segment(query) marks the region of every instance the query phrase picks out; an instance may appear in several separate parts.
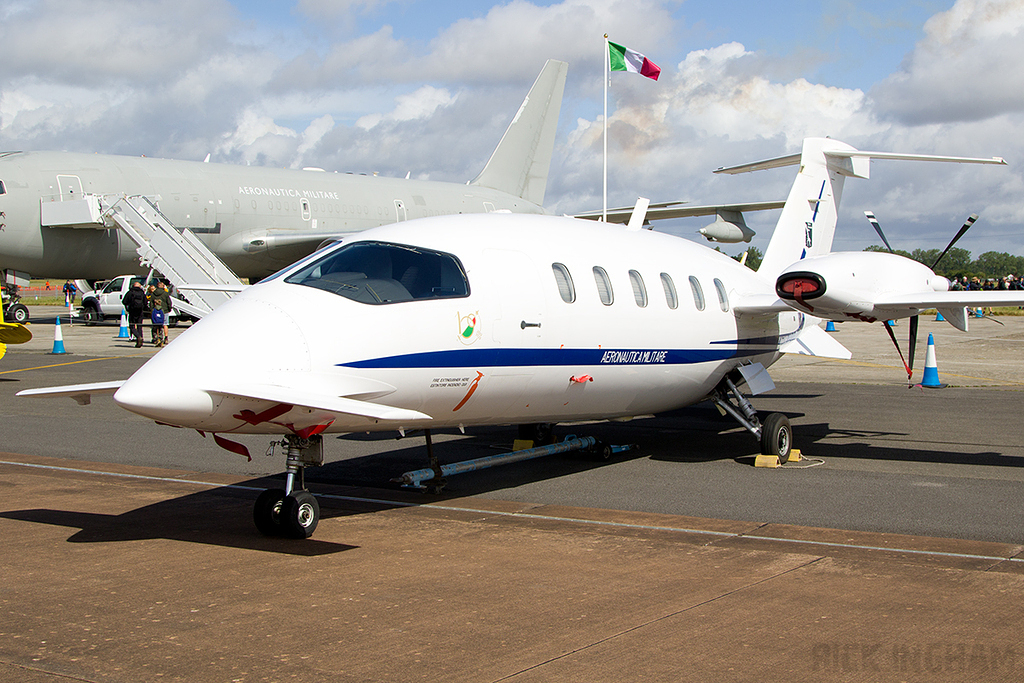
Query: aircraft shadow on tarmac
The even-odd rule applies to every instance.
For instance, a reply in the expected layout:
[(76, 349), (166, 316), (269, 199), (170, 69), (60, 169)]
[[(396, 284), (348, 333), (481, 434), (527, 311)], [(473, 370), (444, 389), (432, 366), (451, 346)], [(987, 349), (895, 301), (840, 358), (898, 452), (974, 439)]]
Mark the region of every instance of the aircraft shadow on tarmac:
[[(244, 490), (222, 487), (170, 499), (115, 515), (52, 509), (31, 509), (0, 512), (2, 518), (80, 529), (67, 540), (71, 543), (99, 543), (162, 539), (301, 556), (319, 556), (351, 550), (357, 546), (311, 539), (300, 542), (291, 539), (264, 537), (256, 530), (251, 519), (252, 504), (256, 494)], [(339, 516), (353, 513), (330, 508), (324, 516)]]
[[(450, 477), (444, 492), (433, 494), (402, 491), (391, 480), (405, 472), (428, 467), (424, 437), (413, 434), (397, 442), (392, 434), (348, 434), (336, 439), (385, 445), (388, 440), (402, 447), (383, 449), (376, 453), (327, 462), (323, 467), (306, 469), (306, 482), (314, 493), (323, 494), (326, 487), (341, 486), (341, 494), (321, 496), (321, 519), (331, 519), (396, 507), (430, 503), (497, 491), (645, 458), (682, 464), (730, 459), (749, 467), (757, 447), (750, 434), (706, 404), (628, 423), (602, 422), (560, 427), (555, 431), (559, 440), (570, 434), (593, 436), (609, 444), (640, 444), (640, 448), (614, 455), (609, 462), (598, 461), (586, 453), (566, 453)], [(301, 556), (325, 555), (351, 550), (356, 546), (311, 539), (301, 541), (264, 537), (255, 528), (250, 517), (258, 490), (283, 486), (283, 474), (177, 497), (115, 515), (50, 509), (27, 509), (0, 513), (0, 518), (77, 528), (67, 542), (88, 543), (166, 539)], [(799, 424), (794, 428), (795, 442), (809, 457), (926, 462), (1007, 467), (1024, 467), (1024, 458), (1005, 455), (993, 450), (994, 444), (957, 443), (961, 451), (878, 445), (879, 438), (897, 442), (911, 438), (904, 433), (831, 429), (828, 423)], [(514, 428), (476, 428), (466, 435), (435, 433), (434, 450), (441, 464), (494, 455), (510, 448), (517, 432)], [(791, 419), (802, 417), (803, 413), (782, 411)], [(351, 487), (367, 487), (378, 491), (357, 490)], [(980, 450), (962, 452), (973, 445)]]

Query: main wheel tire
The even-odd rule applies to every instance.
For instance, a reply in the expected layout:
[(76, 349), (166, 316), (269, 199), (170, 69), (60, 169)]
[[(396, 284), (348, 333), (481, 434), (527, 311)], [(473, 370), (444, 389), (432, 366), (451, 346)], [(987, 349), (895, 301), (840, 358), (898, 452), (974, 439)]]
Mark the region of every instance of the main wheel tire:
[(269, 536), (278, 536), (283, 533), (282, 514), (286, 496), (284, 491), (280, 489), (268, 489), (261, 493), (254, 504), (253, 517), (255, 525), (262, 534)]
[(10, 322), (23, 324), (28, 322), (30, 316), (27, 307), (21, 304), (14, 304), (8, 308), (7, 316)]
[(554, 425), (550, 423), (534, 423), (530, 424), (522, 424), (518, 425), (518, 429), (519, 439), (533, 441), (535, 447), (538, 446), (550, 445), (555, 442)]
[(778, 455), (779, 462), (784, 463), (788, 461), (792, 445), (792, 428), (787, 417), (779, 413), (771, 413), (765, 420), (762, 426), (760, 445), (762, 455)]
[(613, 454), (611, 446), (603, 442), (599, 441), (589, 450), (590, 460), (597, 462), (606, 463), (612, 461)]
[(314, 496), (306, 490), (295, 492), (284, 499), (282, 510), (282, 519), (283, 529), (286, 536), (299, 539), (308, 538), (312, 535), (318, 524), (320, 513), (319, 506)]

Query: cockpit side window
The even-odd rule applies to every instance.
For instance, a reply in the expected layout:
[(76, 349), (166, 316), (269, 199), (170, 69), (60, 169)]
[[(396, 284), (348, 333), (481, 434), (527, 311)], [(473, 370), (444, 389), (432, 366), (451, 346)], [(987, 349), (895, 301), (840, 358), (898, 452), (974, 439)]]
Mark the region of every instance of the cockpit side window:
[(286, 282), (322, 289), (362, 303), (383, 304), (426, 299), (465, 297), (469, 295), (469, 284), (463, 267), (456, 257), (450, 254), (415, 247), (379, 242), (353, 242), (322, 256), (286, 278)]
[(1, 179), (0, 181), (0, 195), (6, 194), (6, 191), (4, 183)]

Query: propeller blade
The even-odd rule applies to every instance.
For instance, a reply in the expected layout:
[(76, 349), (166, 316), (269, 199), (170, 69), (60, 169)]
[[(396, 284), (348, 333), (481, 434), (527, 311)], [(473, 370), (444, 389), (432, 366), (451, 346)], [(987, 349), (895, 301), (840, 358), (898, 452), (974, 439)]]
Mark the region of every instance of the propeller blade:
[(888, 242), (883, 232), (881, 227), (874, 214), (870, 211), (863, 212), (875, 230), (890, 253), (895, 253), (894, 251)]
[(896, 349), (901, 359), (908, 374), (908, 383), (912, 377), (912, 372), (905, 359), (902, 351), (895, 336), (895, 334), (889, 321), (883, 321), (883, 325)]
[(919, 315), (915, 315), (910, 318), (909, 327), (909, 333), (908, 356), (909, 358), (908, 369), (912, 374), (918, 337)]
[(955, 244), (967, 231), (974, 223), (978, 218), (978, 214), (971, 214), (955, 236), (931, 266), (932, 271)]

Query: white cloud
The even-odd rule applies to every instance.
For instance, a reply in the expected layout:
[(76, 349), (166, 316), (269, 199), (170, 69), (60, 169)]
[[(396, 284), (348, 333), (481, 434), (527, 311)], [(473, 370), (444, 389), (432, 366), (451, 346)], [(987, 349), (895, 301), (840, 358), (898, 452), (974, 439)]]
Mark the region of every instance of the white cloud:
[[(211, 150), (218, 161), (349, 170), (457, 181), (469, 180), (481, 169), (546, 58), (570, 62), (563, 116), (547, 194), (551, 210), (570, 212), (601, 207), (602, 33), (649, 56), (664, 68), (659, 83), (626, 73), (612, 76), (610, 203), (630, 204), (641, 194), (654, 200), (735, 201), (784, 198), (794, 175), (785, 169), (731, 177), (710, 174), (715, 167), (797, 152), (803, 137), (829, 135), (864, 149), (1005, 156), (1013, 163), (1024, 160), (1024, 73), (1015, 67), (1024, 61), (1024, 1), (962, 0), (926, 23), (924, 36), (897, 73), (864, 91), (811, 80), (816, 54), (751, 50), (728, 39), (682, 56), (675, 42), (705, 29), (682, 25), (674, 1), (566, 0), (543, 6), (520, 0), (485, 6), (471, 16), (415, 34), (385, 23), (388, 11), (412, 9), (413, 0), (302, 0), (290, 11), (299, 21), (264, 24), (256, 13), (246, 24), (225, 0), (148, 0), (128, 4), (106, 0), (39, 0), (0, 7), (0, 148), (63, 149), (202, 159)], [(873, 164), (871, 181), (850, 180), (845, 193), (840, 237), (856, 249), (873, 238), (860, 212), (872, 207), (903, 247), (931, 246), (974, 210), (983, 218), (965, 240), (1004, 235), (998, 247), (1024, 253), (1023, 173), (1016, 169), (881, 162)], [(746, 217), (764, 241), (776, 216), (763, 213)], [(664, 228), (692, 237), (697, 225), (680, 221)]]
[(435, 88), (431, 86), (424, 86), (410, 94), (396, 97), (396, 105), (393, 111), (388, 114), (373, 114), (362, 117), (355, 123), (358, 127), (368, 130), (374, 127), (384, 120), (399, 122), (426, 118), (433, 114), (439, 107), (446, 107), (452, 104), (456, 98), (450, 94), (448, 90)]
[(113, 80), (152, 83), (202, 60), (212, 45), (217, 45), (232, 24), (234, 11), (224, 0), (138, 0), (128, 3), (115, 0), (39, 0), (10, 12), (0, 24), (0, 61), (4, 66), (2, 81), (28, 75), (76, 85), (96, 85)]
[(1024, 105), (1024, 71), (1017, 67), (1024, 62), (1024, 42), (1020, 33), (1024, 27), (1024, 4), (1018, 0), (960, 0), (949, 10), (934, 16), (924, 25), (925, 35), (900, 70), (877, 85), (872, 91), (878, 113), (910, 125), (933, 122), (978, 120), (1002, 113), (1021, 110)]

